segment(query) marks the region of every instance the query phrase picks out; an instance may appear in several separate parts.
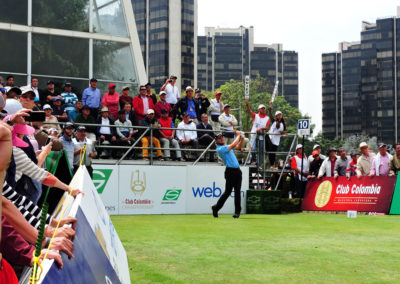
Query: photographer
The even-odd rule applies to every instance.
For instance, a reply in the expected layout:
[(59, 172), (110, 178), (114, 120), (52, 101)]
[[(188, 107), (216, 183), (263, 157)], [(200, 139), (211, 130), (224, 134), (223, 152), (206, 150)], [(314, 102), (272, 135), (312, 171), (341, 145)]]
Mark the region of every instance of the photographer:
[(202, 94), (200, 89), (196, 87), (195, 92), (195, 100), (198, 102), (199, 108), (198, 120), (201, 121), (202, 114), (207, 114), (207, 110), (210, 105), (210, 102), (207, 97), (203, 94)]

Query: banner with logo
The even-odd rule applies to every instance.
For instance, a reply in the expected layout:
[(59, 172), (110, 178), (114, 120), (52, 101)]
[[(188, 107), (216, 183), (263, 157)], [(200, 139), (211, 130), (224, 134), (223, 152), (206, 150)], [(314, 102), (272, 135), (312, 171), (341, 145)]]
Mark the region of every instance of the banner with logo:
[(185, 201), (186, 167), (151, 166), (131, 165), (119, 165), (119, 214), (184, 214), (186, 206)]
[[(206, 214), (211, 212), (211, 206), (214, 205), (225, 190), (225, 179), (224, 177), (225, 167), (219, 166), (188, 166), (187, 168), (186, 205), (187, 203), (186, 213), (191, 214)], [(242, 175), (241, 202), (242, 213), (245, 213), (246, 207), (245, 205), (246, 199), (245, 195), (249, 184), (249, 167), (241, 167)], [(233, 192), (226, 202), (220, 213), (230, 214), (234, 213), (234, 194)]]
[(105, 207), (108, 213), (112, 215), (119, 215), (118, 197), (119, 193), (119, 170), (118, 166), (112, 165), (95, 165), (93, 172), (93, 183), (97, 191), (101, 197)]
[(340, 177), (336, 180), (333, 178), (324, 178), (320, 180), (313, 180), (308, 182), (304, 197), (302, 204), (302, 210), (319, 211), (341, 211), (354, 210), (362, 212), (372, 212), (389, 213), (392, 198), (396, 181), (396, 177), (380, 176), (375, 177), (361, 177), (360, 179), (353, 177), (349, 180), (345, 177)]

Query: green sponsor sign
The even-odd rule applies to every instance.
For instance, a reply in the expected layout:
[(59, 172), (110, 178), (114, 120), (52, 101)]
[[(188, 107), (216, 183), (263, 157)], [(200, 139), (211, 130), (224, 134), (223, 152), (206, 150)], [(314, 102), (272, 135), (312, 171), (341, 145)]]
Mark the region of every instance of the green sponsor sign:
[(99, 194), (102, 194), (105, 188), (112, 173), (112, 170), (110, 169), (96, 169), (94, 170), (93, 171), (93, 183), (95, 186), (95, 187)]
[(164, 196), (162, 200), (165, 201), (176, 201), (178, 200), (180, 195), (182, 191), (181, 189), (167, 189)]
[(394, 191), (391, 206), (389, 215), (390, 214), (394, 214), (399, 215), (400, 213), (400, 173), (398, 173)]

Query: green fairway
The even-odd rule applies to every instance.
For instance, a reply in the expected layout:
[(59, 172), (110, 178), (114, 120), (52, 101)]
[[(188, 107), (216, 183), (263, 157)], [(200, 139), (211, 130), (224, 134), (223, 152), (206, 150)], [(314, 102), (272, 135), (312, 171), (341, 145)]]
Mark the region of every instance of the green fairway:
[(286, 215), (243, 215), (238, 219), (234, 219), (229, 215), (222, 215), (216, 220), (210, 215), (167, 215), (113, 216), (112, 220), (128, 255), (132, 283), (400, 283), (400, 216), (360, 216), (352, 220), (343, 215), (313, 214), (303, 213)]

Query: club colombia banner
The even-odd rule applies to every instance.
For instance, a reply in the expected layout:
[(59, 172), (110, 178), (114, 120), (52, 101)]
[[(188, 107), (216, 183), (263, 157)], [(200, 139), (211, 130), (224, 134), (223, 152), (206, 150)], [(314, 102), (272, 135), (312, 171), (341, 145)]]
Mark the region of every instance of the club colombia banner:
[(395, 185), (397, 177), (380, 176), (374, 177), (361, 177), (360, 179), (353, 177), (349, 180), (345, 177), (338, 177), (337, 181), (333, 177), (325, 178), (318, 180), (312, 180), (307, 183), (307, 186), (302, 204), (302, 210), (319, 211), (341, 211), (354, 210), (362, 212), (372, 212), (389, 213), (390, 208)]

